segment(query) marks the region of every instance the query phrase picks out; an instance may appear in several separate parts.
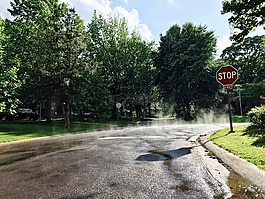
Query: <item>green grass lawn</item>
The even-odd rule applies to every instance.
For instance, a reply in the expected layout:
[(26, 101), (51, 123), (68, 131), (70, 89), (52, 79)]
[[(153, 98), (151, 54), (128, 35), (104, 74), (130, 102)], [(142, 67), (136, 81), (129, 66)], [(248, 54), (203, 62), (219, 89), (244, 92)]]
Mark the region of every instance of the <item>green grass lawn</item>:
[(72, 122), (70, 128), (64, 128), (64, 122), (57, 122), (48, 123), (44, 122), (35, 122), (13, 123), (0, 123), (0, 142), (7, 142), (20, 140), (25, 139), (49, 136), (60, 134), (79, 132), (83, 131), (101, 129), (107, 128), (114, 125), (111, 125), (106, 123), (100, 124), (102, 123), (82, 122)]
[(232, 118), (233, 122), (239, 122), (237, 123), (244, 122), (249, 122), (248, 117), (245, 115), (239, 116), (241, 115), (233, 115)]
[(238, 156), (256, 165), (261, 169), (265, 170), (265, 134), (261, 134), (258, 129), (253, 126), (247, 125), (244, 126), (238, 126), (234, 127), (234, 131), (236, 132), (230, 133), (229, 134), (230, 129), (229, 128), (218, 131), (211, 136), (210, 140), (217, 145)]

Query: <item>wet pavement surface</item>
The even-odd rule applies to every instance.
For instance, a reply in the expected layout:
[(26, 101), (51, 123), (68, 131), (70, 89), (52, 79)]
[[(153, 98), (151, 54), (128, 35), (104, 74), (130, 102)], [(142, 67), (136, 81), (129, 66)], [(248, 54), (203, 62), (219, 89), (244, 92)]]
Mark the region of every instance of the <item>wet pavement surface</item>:
[[(137, 198), (213, 198), (217, 199), (234, 197), (228, 186), (235, 188), (234, 193), (238, 194), (237, 199), (244, 195), (236, 187), (238, 183), (232, 182), (236, 175), (225, 168), (218, 160), (214, 158), (201, 146), (194, 142), (194, 137), (229, 126), (225, 124), (218, 124), (204, 125), (160, 125), (132, 127), (121, 129), (52, 137), (12, 143), (8, 144), (0, 144), (0, 198), (7, 199), (42, 199), (51, 198), (60, 199)], [(243, 192), (252, 185), (239, 185), (248, 187)]]

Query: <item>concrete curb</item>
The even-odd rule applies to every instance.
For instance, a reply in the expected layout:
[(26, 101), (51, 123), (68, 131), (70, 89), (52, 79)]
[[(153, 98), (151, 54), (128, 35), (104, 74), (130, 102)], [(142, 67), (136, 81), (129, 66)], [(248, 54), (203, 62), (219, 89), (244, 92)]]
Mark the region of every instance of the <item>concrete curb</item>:
[(200, 136), (197, 141), (203, 146), (213, 153), (214, 153), (216, 157), (220, 159), (222, 162), (228, 166), (237, 173), (243, 177), (247, 179), (256, 186), (261, 188), (264, 192), (265, 190), (265, 171), (262, 170), (253, 164), (248, 162), (245, 160), (233, 154), (232, 154), (225, 150), (212, 143), (212, 142), (208, 140), (209, 136), (213, 133), (209, 133), (209, 134)]

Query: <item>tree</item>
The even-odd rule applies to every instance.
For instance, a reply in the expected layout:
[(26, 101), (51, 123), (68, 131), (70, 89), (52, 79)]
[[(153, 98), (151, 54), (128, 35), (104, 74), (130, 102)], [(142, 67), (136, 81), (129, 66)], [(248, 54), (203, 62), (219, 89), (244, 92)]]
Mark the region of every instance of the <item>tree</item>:
[(263, 41), (265, 37), (265, 36), (257, 36), (253, 37), (248, 37), (242, 42), (241, 43), (235, 42), (229, 47), (226, 48), (223, 52), (221, 56), (222, 59), (226, 62), (236, 67), (239, 71), (240, 77), (238, 81), (238, 83), (244, 84), (245, 83), (257, 83), (263, 80), (265, 75), (265, 46), (263, 45)]
[(7, 52), (9, 51), (10, 43), (7, 29), (8, 27), (6, 24), (8, 23), (0, 18), (0, 112), (6, 112), (11, 113), (15, 112), (15, 110), (19, 102), (16, 97), (17, 97), (18, 88), (20, 87), (21, 83), (17, 76), (18, 66), (19, 65), (15, 57), (9, 57)]
[[(23, 65), (20, 72), (26, 73), (28, 77), (26, 86), (30, 88), (29, 90), (39, 91), (37, 98), (42, 98), (48, 100), (48, 111), (51, 107), (51, 101), (56, 95), (64, 102), (65, 126), (69, 127), (70, 123), (69, 118), (69, 105), (73, 91), (73, 80), (81, 75), (84, 71), (87, 65), (83, 62), (85, 55), (85, 28), (81, 19), (75, 12), (75, 10), (67, 7), (66, 4), (61, 4), (56, 0), (35, 1), (25, 0), (15, 0), (11, 5), (10, 13), (15, 17), (14, 26), (20, 34), (13, 35), (16, 46), (14, 50), (20, 58)], [(49, 120), (51, 114), (47, 114)]]
[(228, 13), (232, 13), (232, 15), (228, 20), (230, 25), (237, 30), (239, 30), (239, 32), (234, 32), (232, 36), (232, 39), (236, 41), (242, 41), (244, 37), (246, 37), (255, 27), (262, 26), (263, 26), (264, 29), (265, 19), (265, 4), (264, 0), (255, 0), (251, 1), (247, 0), (225, 0), (221, 3), (223, 4), (223, 9), (221, 13), (223, 14)]
[(128, 105), (132, 109), (133, 104), (136, 105), (140, 99), (141, 100), (144, 93), (150, 93), (150, 84), (152, 84), (152, 68), (153, 66), (151, 54), (152, 50), (154, 44), (143, 41), (139, 35), (135, 32), (130, 34), (125, 20), (114, 17), (109, 17), (108, 19), (104, 19), (101, 15), (97, 16), (96, 12), (95, 12), (91, 21), (88, 25), (88, 36), (87, 34), (88, 41), (87, 45), (90, 52), (89, 54), (91, 59), (95, 59), (99, 63), (96, 71), (104, 78), (104, 83), (107, 87), (112, 97), (112, 117), (116, 118), (117, 113), (116, 104), (118, 102), (122, 102)]
[(131, 112), (134, 108), (136, 110), (136, 114), (138, 118), (143, 116), (144, 114), (141, 109), (145, 109), (145, 115), (150, 117), (151, 113), (151, 107), (153, 87), (154, 85), (155, 71), (153, 58), (154, 44), (153, 42), (148, 42), (144, 40), (136, 33), (132, 33), (131, 36), (125, 44), (127, 47), (127, 51), (124, 57), (127, 57), (127, 63), (123, 65), (124, 75), (122, 78), (121, 90), (127, 103), (126, 109), (129, 109)]
[(8, 10), (15, 19), (10, 24), (11, 30), (10, 35), (13, 45), (12, 53), (20, 60), (21, 65), (19, 71), (19, 76), (24, 77), (24, 83), (21, 90), (21, 98), (23, 103), (32, 103), (32, 98), (36, 101), (46, 101), (46, 113), (47, 121), (51, 121), (51, 104), (58, 86), (51, 77), (59, 64), (61, 59), (61, 52), (58, 43), (61, 39), (62, 25), (61, 19), (66, 13), (67, 9), (65, 4), (58, 4), (57, 0), (34, 1), (22, 0), (16, 0), (11, 3), (11, 9)]
[(75, 92), (74, 79), (78, 78), (83, 75), (84, 71), (86, 70), (89, 63), (85, 63), (85, 56), (86, 50), (85, 43), (85, 30), (82, 19), (76, 14), (74, 9), (68, 9), (67, 14), (63, 20), (64, 29), (63, 30), (63, 39), (59, 45), (61, 45), (61, 49), (62, 59), (60, 66), (56, 68), (54, 75), (55, 80), (58, 80), (59, 90), (62, 99), (64, 104), (65, 124), (66, 128), (70, 126), (70, 121), (69, 117), (70, 111), (70, 104), (72, 96)]
[(158, 84), (160, 87), (162, 97), (164, 101), (169, 103), (174, 104), (176, 113), (183, 115), (184, 119), (191, 119), (191, 107), (203, 108), (210, 107), (215, 97), (216, 92), (218, 89), (215, 79), (215, 73), (214, 75), (210, 64), (213, 59), (213, 53), (215, 52), (216, 40), (212, 31), (207, 31), (205, 26), (195, 26), (191, 23), (185, 23), (182, 28), (177, 25), (173, 25), (166, 33), (166, 35), (160, 37), (160, 45), (156, 59), (156, 66), (158, 70)]
[(79, 78), (75, 79), (73, 85), (74, 83), (75, 98), (71, 98), (71, 104), (78, 110), (94, 111), (98, 118), (103, 117), (104, 117), (109, 114), (109, 107), (111, 107), (111, 96), (108, 90), (106, 85), (105, 85), (103, 77), (99, 74), (98, 74), (96, 70), (90, 69), (92, 70), (88, 71)]

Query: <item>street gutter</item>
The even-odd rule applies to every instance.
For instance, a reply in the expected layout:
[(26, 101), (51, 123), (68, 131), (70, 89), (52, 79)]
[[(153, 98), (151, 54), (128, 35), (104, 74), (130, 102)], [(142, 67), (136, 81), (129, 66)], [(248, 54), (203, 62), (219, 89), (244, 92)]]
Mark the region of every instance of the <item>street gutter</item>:
[(251, 163), (250, 163), (243, 159), (235, 155), (230, 153), (222, 148), (212, 143), (209, 139), (210, 136), (213, 132), (210, 133), (205, 135), (200, 135), (197, 140), (199, 143), (210, 151), (215, 154), (216, 157), (220, 159), (223, 163), (229, 167), (234, 171), (243, 177), (247, 179), (256, 186), (260, 188), (265, 192), (265, 171), (264, 171), (260, 169), (255, 165)]

